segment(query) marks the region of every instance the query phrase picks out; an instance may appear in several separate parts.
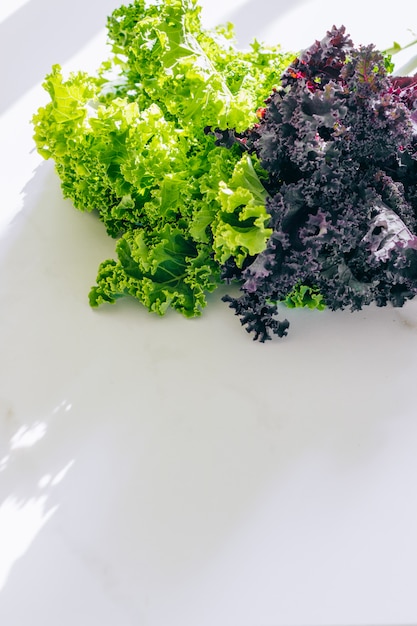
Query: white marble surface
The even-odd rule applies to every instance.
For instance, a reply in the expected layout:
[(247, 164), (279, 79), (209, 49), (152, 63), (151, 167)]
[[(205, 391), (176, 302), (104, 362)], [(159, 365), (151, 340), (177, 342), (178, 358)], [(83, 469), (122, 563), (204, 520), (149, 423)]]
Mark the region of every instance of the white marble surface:
[[(86, 297), (100, 261), (113, 252), (113, 246), (94, 217), (76, 212), (62, 197), (54, 169), (34, 152), (28, 120), (45, 98), (39, 84), (54, 62), (68, 69), (94, 69), (103, 56), (105, 16), (120, 3), (115, 0), (87, 3), (76, 0), (3, 0), (0, 15), (0, 47), (2, 70), (0, 260), (0, 625), (7, 626), (348, 626), (417, 624), (417, 302), (400, 310), (372, 308), (356, 314), (294, 311), (289, 338), (263, 345), (252, 342), (216, 293), (201, 319), (190, 321), (173, 314), (160, 320), (128, 301), (92, 312)], [(291, 46), (308, 45), (334, 23), (345, 23), (357, 43), (391, 44), (394, 38), (406, 44), (408, 27), (417, 30), (415, 1), (377, 2), (237, 0), (226, 2), (207, 0), (203, 3), (206, 24), (233, 19), (242, 46), (250, 35)]]

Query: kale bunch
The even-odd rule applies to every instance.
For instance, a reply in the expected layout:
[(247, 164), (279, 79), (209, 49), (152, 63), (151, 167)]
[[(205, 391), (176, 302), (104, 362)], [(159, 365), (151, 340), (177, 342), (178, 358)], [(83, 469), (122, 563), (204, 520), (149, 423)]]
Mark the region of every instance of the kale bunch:
[(232, 131), (217, 133), (217, 144), (229, 147), (238, 143), (242, 150), (257, 158), (265, 171), (266, 205), (272, 231), (265, 249), (238, 268), (231, 259), (222, 267), (225, 280), (240, 279), (242, 292), (239, 298), (228, 296), (224, 298), (240, 318), (247, 331), (263, 342), (273, 335), (286, 336), (289, 323), (277, 319), (277, 303), (285, 301), (289, 305), (326, 306), (332, 310), (348, 308), (355, 312), (368, 304), (401, 306), (417, 292), (417, 78), (395, 78), (389, 75), (385, 57), (372, 45), (355, 48), (344, 27), (333, 27), (321, 41), (317, 41), (288, 67), (281, 78), (281, 87), (275, 90), (258, 111), (259, 123), (242, 133)]
[(266, 191), (258, 179), (256, 159), (240, 152), (238, 144), (228, 151), (217, 148), (213, 136), (204, 132), (206, 126), (244, 130), (257, 121), (256, 112), (294, 55), (282, 52), (279, 46), (267, 47), (254, 40), (246, 52), (237, 50), (232, 24), (208, 29), (203, 26), (198, 0), (135, 0), (126, 6), (122, 5), (109, 16), (107, 25), (110, 54), (93, 74), (74, 72), (65, 77), (60, 66), (55, 64), (43, 83), (50, 100), (33, 115), (34, 138), (38, 152), (46, 159), (53, 159), (64, 194), (79, 211), (96, 213), (108, 234), (116, 240), (114, 258), (105, 259), (99, 266), (96, 282), (89, 292), (90, 305), (96, 307), (127, 297), (137, 299), (151, 312), (161, 315), (172, 309), (188, 317), (199, 316), (207, 303), (207, 296), (221, 284), (220, 265), (232, 256), (240, 267), (247, 255), (254, 256), (263, 249), (271, 231), (265, 225), (269, 218), (265, 208)]

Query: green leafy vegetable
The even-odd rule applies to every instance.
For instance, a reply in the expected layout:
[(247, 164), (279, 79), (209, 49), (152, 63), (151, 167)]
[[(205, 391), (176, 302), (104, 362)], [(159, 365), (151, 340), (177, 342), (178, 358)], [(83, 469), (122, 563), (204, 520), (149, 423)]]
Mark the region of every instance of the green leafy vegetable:
[[(387, 70), (389, 73), (394, 72), (395, 66), (394, 62), (392, 61), (392, 57), (401, 52), (412, 47), (416, 46), (417, 42), (416, 34), (410, 31), (413, 36), (413, 40), (407, 44), (402, 46), (396, 41), (393, 42), (392, 46), (384, 50), (383, 53), (385, 59), (386, 65)], [(416, 71), (417, 67), (417, 54), (415, 54), (402, 68), (398, 70), (398, 74), (407, 75)]]
[(254, 256), (263, 250), (272, 231), (267, 225), (269, 218), (265, 206), (267, 193), (256, 172), (249, 156), (245, 155), (236, 165), (228, 184), (220, 180), (218, 198), (220, 205), (220, 211), (216, 213), (212, 226), (214, 240), (213, 245), (216, 260), (223, 264), (232, 256), (236, 263), (239, 268), (248, 256)]
[(193, 241), (185, 236), (183, 230), (167, 224), (151, 235), (140, 229), (129, 231), (122, 236), (117, 245), (118, 261), (108, 260), (101, 265), (98, 275), (97, 284), (90, 292), (90, 304), (95, 307), (104, 302), (112, 303), (122, 296), (129, 295), (138, 299), (151, 311), (163, 315), (170, 306), (188, 317), (199, 315), (205, 303), (205, 293), (211, 291), (217, 286), (219, 278), (219, 268), (209, 256), (207, 247), (199, 250)]
[(311, 309), (324, 310), (326, 306), (322, 295), (317, 287), (297, 284), (289, 294), (285, 297), (284, 304), (289, 308), (301, 308), (306, 307)]
[(91, 290), (90, 303), (94, 306), (128, 295), (138, 299), (151, 311), (163, 315), (170, 307), (187, 316), (199, 315), (206, 302), (205, 295), (221, 283), (220, 265), (232, 256), (241, 267), (246, 257), (256, 255), (264, 248), (270, 232), (265, 204), (266, 192), (261, 182), (262, 171), (255, 157), (242, 156), (238, 147), (226, 151), (217, 147), (216, 137), (206, 130), (233, 127), (242, 131), (257, 121), (256, 111), (279, 81), (279, 77), (292, 56), (283, 54), (278, 47), (268, 49), (255, 40), (247, 52), (237, 51), (231, 24), (209, 30), (202, 27), (197, 0), (169, 0), (152, 3), (136, 0), (131, 5), (119, 7), (108, 19), (108, 36), (112, 51), (93, 77), (79, 71), (64, 79), (60, 66), (54, 65), (44, 84), (51, 101), (36, 113), (33, 119), (37, 149), (44, 158), (54, 160), (64, 193), (79, 210), (97, 212), (109, 235), (117, 239), (116, 258), (104, 261), (99, 268), (97, 283)]

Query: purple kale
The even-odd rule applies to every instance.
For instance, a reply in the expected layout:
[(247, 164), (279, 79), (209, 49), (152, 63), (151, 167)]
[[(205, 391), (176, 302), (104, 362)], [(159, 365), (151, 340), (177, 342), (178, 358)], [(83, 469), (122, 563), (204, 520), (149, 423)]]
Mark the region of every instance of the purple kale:
[[(282, 77), (282, 86), (272, 93), (259, 113), (259, 123), (234, 139), (246, 150), (257, 156), (268, 177), (266, 184), (269, 195), (267, 205), (272, 233), (265, 250), (240, 272), (242, 295), (238, 298), (226, 298), (249, 332), (254, 332), (254, 338), (264, 341), (273, 335), (286, 336), (288, 321), (278, 322), (276, 303), (283, 300), (298, 284), (318, 289), (329, 308), (358, 310), (369, 304), (401, 306), (417, 294), (417, 240), (416, 233), (417, 197), (417, 78), (393, 78), (387, 75), (383, 57), (372, 45), (355, 48), (344, 28), (333, 27), (322, 41), (318, 41), (291, 64)], [(233, 132), (217, 133), (217, 143), (229, 146), (233, 143)], [(234, 274), (230, 261), (226, 270), (229, 277)]]

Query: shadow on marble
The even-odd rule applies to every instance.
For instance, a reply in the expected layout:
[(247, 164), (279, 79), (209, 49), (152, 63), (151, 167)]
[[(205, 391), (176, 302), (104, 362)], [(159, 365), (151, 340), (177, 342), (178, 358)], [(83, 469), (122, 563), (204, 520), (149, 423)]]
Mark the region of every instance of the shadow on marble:
[[(6, 260), (16, 272), (6, 285), (6, 306), (2, 306), (0, 328), (3, 360), (0, 373), (1, 485), (0, 509), (14, 519), (17, 542), (0, 591), (0, 622), (18, 626), (30, 620), (32, 624), (71, 626), (80, 614), (86, 624), (135, 626), (149, 618), (149, 624), (164, 624), (156, 616), (177, 608), (180, 597), (185, 612), (187, 594), (200, 593), (207, 603), (214, 586), (214, 594), (227, 593), (233, 579), (226, 576), (228, 566), (236, 577), (252, 553), (252, 564), (285, 575), (301, 540), (311, 528), (312, 514), (325, 530), (330, 511), (351, 511), (367, 470), (386, 451), (394, 422), (410, 427), (413, 392), (410, 382), (416, 366), (416, 328), (388, 309), (357, 314), (294, 312), (292, 335), (283, 341), (263, 345), (252, 343), (223, 304), (214, 300), (202, 319), (189, 321), (174, 315), (159, 320), (128, 300), (94, 313), (89, 309), (85, 294), (109, 245), (94, 217), (77, 213), (67, 201), (63, 201), (52, 169), (43, 163), (27, 187), (17, 233)], [(270, 546), (263, 546), (261, 533), (271, 515), (277, 532), (270, 541), (283, 562), (267, 562)], [(32, 518), (32, 531), (24, 529), (28, 516)]]
[[(43, 80), (46, 74), (50, 72), (52, 63), (63, 64), (84, 46), (106, 26), (106, 17), (123, 2), (116, 0), (101, 0), (100, 5), (89, 5), (81, 0), (73, 0), (69, 2), (56, 2), (52, 0), (30, 0), (14, 12), (0, 24), (0, 55), (3, 60), (2, 69), (2, 96), (0, 102), (0, 115), (31, 88)], [(44, 16), (44, 20), (39, 20), (40, 13)], [(54, 58), (51, 64), (51, 49)]]
[[(227, 20), (234, 24), (237, 40), (240, 47), (246, 47), (253, 41), (254, 33), (262, 32), (267, 26), (290, 11), (294, 11), (295, 8), (308, 2), (311, 0), (293, 0), (291, 3), (286, 0), (247, 0), (244, 4), (239, 6), (227, 15)], [(298, 25), (294, 25), (295, 30)]]

